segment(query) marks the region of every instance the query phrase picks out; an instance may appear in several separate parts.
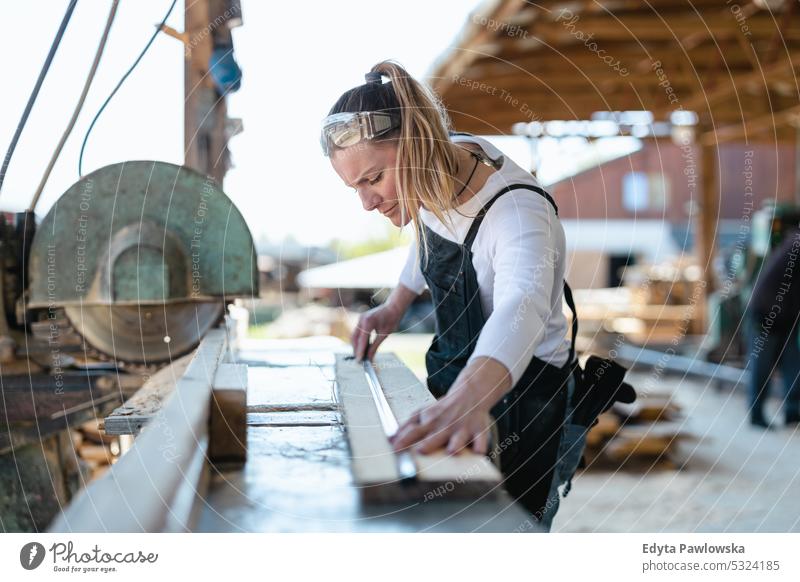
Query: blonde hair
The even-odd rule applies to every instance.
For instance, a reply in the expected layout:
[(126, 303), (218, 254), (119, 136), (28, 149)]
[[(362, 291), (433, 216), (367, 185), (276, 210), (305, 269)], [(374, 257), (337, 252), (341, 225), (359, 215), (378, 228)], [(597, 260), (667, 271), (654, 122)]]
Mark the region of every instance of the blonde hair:
[(427, 260), (427, 241), (420, 219), (420, 203), (444, 224), (448, 224), (447, 213), (457, 206), (454, 194), (458, 161), (456, 151), (449, 139), (450, 121), (441, 101), (429, 88), (416, 80), (399, 64), (391, 60), (384, 60), (371, 67), (371, 73), (378, 73), (389, 78), (389, 83), (368, 83), (350, 90), (341, 97), (330, 113), (365, 111), (386, 111), (400, 115), (401, 121), (400, 129), (373, 141), (397, 140), (396, 174), (396, 188), (403, 218), (409, 217), (415, 226), (415, 237)]

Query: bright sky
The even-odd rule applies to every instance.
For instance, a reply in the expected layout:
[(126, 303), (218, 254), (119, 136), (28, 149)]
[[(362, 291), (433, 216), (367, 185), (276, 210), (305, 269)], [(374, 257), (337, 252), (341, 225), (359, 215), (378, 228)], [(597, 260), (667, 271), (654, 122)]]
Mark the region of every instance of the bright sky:
[[(479, 0), (407, 0), (401, 3), (354, 0), (287, 2), (242, 0), (243, 26), (234, 30), (235, 53), (244, 75), (241, 90), (229, 98), (229, 116), (243, 118), (245, 132), (230, 141), (234, 167), (227, 176), (224, 189), (242, 211), (257, 240), (264, 236), (277, 243), (288, 235), (305, 244), (324, 244), (335, 238), (357, 240), (384, 234), (388, 222), (376, 213), (364, 213), (357, 196), (342, 184), (319, 149), (318, 123), (341, 93), (363, 81), (363, 76), (379, 59), (394, 58), (421, 79), (434, 61), (451, 43)], [(183, 51), (179, 41), (161, 34), (95, 126), (84, 157), (84, 174), (110, 163), (136, 159), (152, 159), (183, 163)], [(107, 17), (109, 0), (81, 0), (76, 9), (13, 158), (0, 199), (1, 210), (25, 209), (77, 100)], [(78, 154), (86, 129), (99, 106), (142, 49), (171, 0), (122, 0), (101, 65), (82, 113), (48, 183), (36, 212), (43, 215), (63, 192), (78, 179)], [(0, 18), (6, 25), (0, 43), (5, 79), (0, 132), (0, 148), (4, 154), (68, 2), (49, 0), (44, 10), (42, 2), (3, 2)], [(521, 164), (529, 165), (529, 151), (520, 137), (497, 144)], [(183, 30), (183, 3), (179, 1), (167, 24)], [(564, 170), (548, 165), (550, 173)]]

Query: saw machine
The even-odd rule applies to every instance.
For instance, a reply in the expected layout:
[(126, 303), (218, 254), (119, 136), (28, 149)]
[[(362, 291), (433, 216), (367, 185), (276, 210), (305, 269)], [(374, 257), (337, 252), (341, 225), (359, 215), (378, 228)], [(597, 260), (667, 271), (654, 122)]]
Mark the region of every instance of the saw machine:
[(76, 183), (61, 197), (37, 227), (28, 258), (28, 286), (20, 300), (22, 314), (34, 337), (33, 352), (52, 351), (54, 345), (83, 359), (112, 361), (122, 367), (155, 367), (190, 352), (225, 313), (225, 304), (236, 298), (257, 295), (258, 275), (252, 236), (240, 212), (212, 180), (188, 168), (161, 162), (135, 161), (111, 165), (91, 173)]
[[(240, 213), (219, 187), (229, 166), (228, 139), (241, 129), (241, 121), (227, 118), (226, 96), (240, 87), (242, 74), (234, 58), (232, 29), (242, 24), (241, 6), (237, 0), (198, 0), (185, 6), (182, 32), (167, 25), (177, 3), (172, 2), (141, 51), (110, 92), (86, 129), (78, 158), (79, 181), (67, 190), (40, 223), (35, 211), (51, 173), (79, 119), (117, 16), (117, 1), (112, 3), (79, 97), (36, 187), (16, 185), (15, 202), (2, 198), (2, 204), (17, 205), (22, 197), (30, 201), (25, 212), (0, 212), (0, 522), (7, 531), (41, 531), (81, 486), (112, 461), (102, 419), (142, 386), (157, 369), (193, 356), (204, 337), (226, 333), (213, 330), (226, 315), (226, 305), (235, 298), (256, 296), (258, 278), (252, 237)], [(198, 171), (162, 162), (138, 161), (115, 164), (84, 175), (84, 153), (97, 120), (161, 34), (184, 43), (185, 100), (183, 106), (185, 164)], [(78, 2), (70, 0), (0, 165), (0, 194), (14, 153)], [(83, 66), (68, 57), (70, 71)], [(79, 447), (85, 437), (95, 444)]]
[[(107, 166), (80, 179), (60, 197), (38, 225), (31, 213), (0, 213), (0, 256), (2, 260), (0, 342), (0, 518), (13, 532), (43, 528), (86, 480), (76, 466), (68, 429), (96, 422), (121, 404), (157, 369), (194, 350), (223, 319), (227, 304), (238, 298), (258, 295), (257, 261), (251, 234), (240, 212), (213, 179), (185, 167), (154, 161), (132, 161)], [(47, 474), (66, 475), (56, 491)], [(24, 500), (33, 494), (41, 500), (33, 509)]]

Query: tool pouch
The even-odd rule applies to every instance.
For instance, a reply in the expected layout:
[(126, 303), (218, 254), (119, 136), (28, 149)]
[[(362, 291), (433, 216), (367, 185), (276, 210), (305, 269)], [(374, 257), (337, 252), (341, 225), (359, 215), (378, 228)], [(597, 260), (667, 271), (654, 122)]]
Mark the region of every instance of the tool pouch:
[(583, 369), (576, 361), (568, 390), (568, 406), (559, 449), (559, 461), (553, 486), (554, 490), (563, 485), (563, 494), (565, 498), (571, 489), (571, 483), (575, 473), (582, 460), (588, 431), (598, 422), (598, 416), (609, 409), (616, 402), (632, 403), (636, 397), (635, 390), (623, 380), (627, 369), (612, 360), (590, 355)]

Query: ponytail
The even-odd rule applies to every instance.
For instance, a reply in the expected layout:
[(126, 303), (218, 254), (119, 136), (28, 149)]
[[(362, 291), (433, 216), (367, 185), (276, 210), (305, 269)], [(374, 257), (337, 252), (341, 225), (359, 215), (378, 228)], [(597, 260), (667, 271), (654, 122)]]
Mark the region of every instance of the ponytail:
[(329, 113), (365, 111), (384, 111), (401, 115), (401, 129), (375, 140), (397, 139), (396, 185), (403, 221), (408, 217), (413, 221), (418, 248), (422, 250), (427, 261), (427, 241), (419, 216), (419, 204), (423, 205), (443, 223), (447, 224), (447, 212), (455, 207), (454, 191), (457, 168), (456, 150), (451, 145), (449, 134), (450, 123), (445, 110), (437, 96), (428, 88), (410, 76), (402, 66), (389, 59), (372, 66), (371, 73), (378, 73), (389, 78), (390, 83), (368, 83), (345, 92)]

